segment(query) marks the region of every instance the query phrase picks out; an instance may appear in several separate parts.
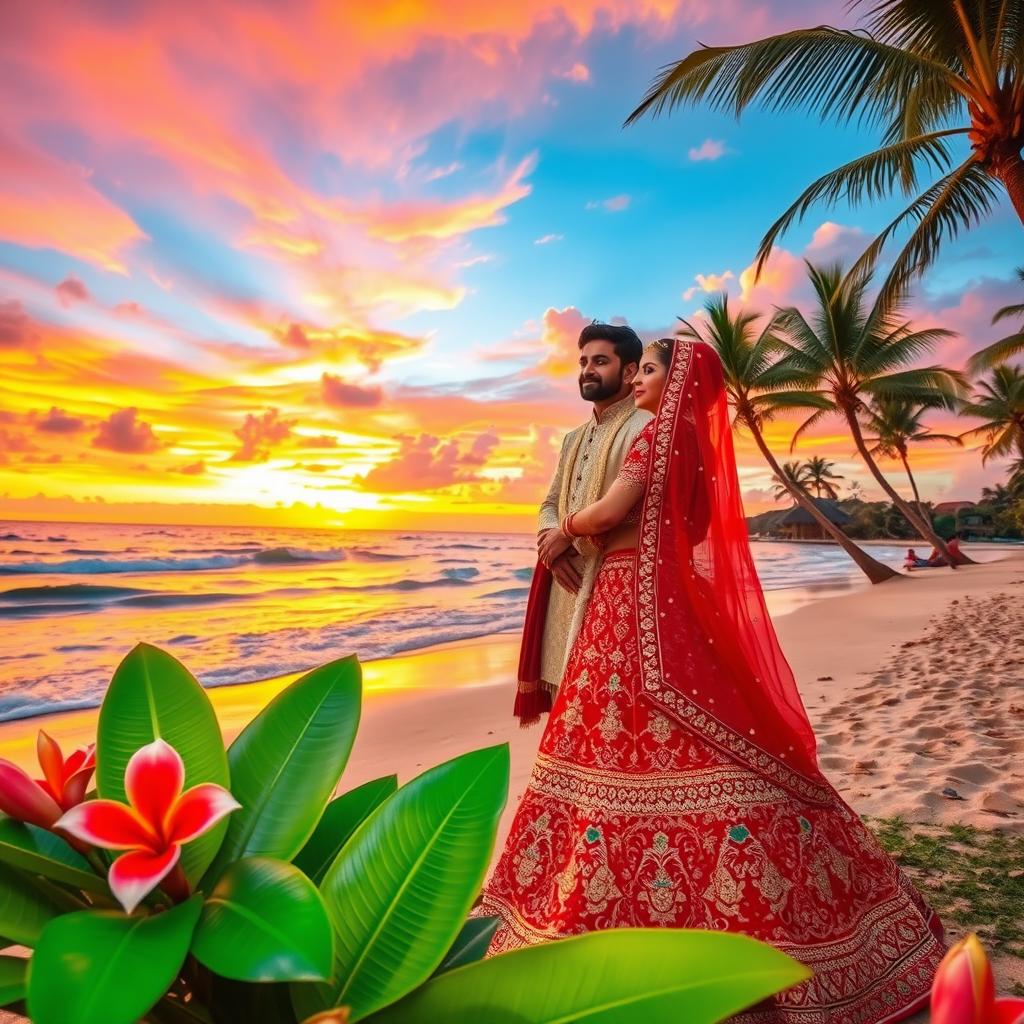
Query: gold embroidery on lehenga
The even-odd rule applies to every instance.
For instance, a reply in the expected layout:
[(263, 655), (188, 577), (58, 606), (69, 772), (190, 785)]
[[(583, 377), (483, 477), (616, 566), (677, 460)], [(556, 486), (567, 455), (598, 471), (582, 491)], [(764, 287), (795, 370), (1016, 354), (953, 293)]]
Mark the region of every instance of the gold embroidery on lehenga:
[(789, 798), (785, 791), (740, 765), (718, 766), (681, 772), (648, 772), (631, 774), (579, 765), (544, 753), (539, 753), (529, 782), (534, 791), (586, 811), (596, 810), (613, 814), (684, 814), (750, 805), (784, 804)]
[(785, 902), (792, 885), (781, 873), (768, 856), (762, 844), (755, 839), (746, 825), (738, 824), (730, 828), (720, 846), (718, 858), (711, 882), (704, 895), (722, 911), (742, 921), (746, 920), (739, 910), (747, 880), (757, 889), (770, 906), (772, 913), (777, 914)]
[(639, 866), (642, 876), (645, 868), (653, 868), (653, 877), (644, 883), (644, 888), (638, 895), (639, 902), (649, 904), (651, 921), (659, 924), (670, 925), (677, 920), (678, 910), (686, 901), (686, 897), (679, 887), (679, 877), (684, 867), (678, 855), (678, 850), (670, 845), (668, 836), (663, 832), (657, 832), (653, 838), (650, 846), (644, 853)]
[(605, 707), (599, 726), (599, 730), (604, 741), (609, 744), (624, 730), (621, 718), (621, 712), (617, 703), (611, 700)]

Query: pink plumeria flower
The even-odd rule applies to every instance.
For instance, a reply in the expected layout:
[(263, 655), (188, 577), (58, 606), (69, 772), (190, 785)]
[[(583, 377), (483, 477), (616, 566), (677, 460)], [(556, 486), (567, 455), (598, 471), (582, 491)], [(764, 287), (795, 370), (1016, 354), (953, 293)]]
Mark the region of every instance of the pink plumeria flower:
[(240, 806), (226, 789), (214, 783), (199, 784), (184, 792), (184, 765), (177, 751), (161, 738), (137, 750), (128, 763), (125, 774), (125, 789), (129, 804), (108, 800), (91, 800), (73, 807), (56, 822), (55, 826), (92, 845), (108, 849), (127, 851), (112, 863), (108, 876), (109, 889), (130, 914), (143, 898), (162, 882), (177, 868), (182, 845), (202, 835), (228, 814)]
[(933, 983), (931, 998), (931, 1024), (1024, 1024), (1024, 999), (995, 998), (993, 974), (983, 947), (975, 935), (971, 934), (950, 948), (937, 970)]
[(49, 830), (63, 813), (82, 801), (95, 768), (95, 754), (94, 743), (79, 748), (65, 760), (58, 744), (44, 731), (40, 730), (37, 739), (37, 754), (44, 778), (40, 780), (34, 780), (18, 766), (7, 760), (0, 758), (0, 810), (11, 817)]

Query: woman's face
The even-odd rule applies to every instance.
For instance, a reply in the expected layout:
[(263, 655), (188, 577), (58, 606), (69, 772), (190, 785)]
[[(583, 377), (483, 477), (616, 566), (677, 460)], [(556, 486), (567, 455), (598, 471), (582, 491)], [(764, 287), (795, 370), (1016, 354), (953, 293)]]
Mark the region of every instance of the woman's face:
[(633, 382), (634, 396), (636, 407), (653, 413), (657, 413), (667, 377), (668, 370), (653, 350), (647, 348), (642, 355), (639, 371)]

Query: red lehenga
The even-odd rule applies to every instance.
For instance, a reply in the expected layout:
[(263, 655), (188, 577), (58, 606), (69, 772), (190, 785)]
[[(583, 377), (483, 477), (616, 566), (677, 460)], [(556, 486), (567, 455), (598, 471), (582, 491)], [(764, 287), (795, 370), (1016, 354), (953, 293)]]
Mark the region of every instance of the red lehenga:
[(640, 434), (621, 472), (644, 486), (638, 550), (606, 555), (540, 743), (539, 754), (504, 848), (474, 914), (501, 917), (488, 954), (598, 929), (663, 926), (738, 931), (780, 948), (814, 970), (811, 980), (737, 1017), (755, 1024), (880, 1024), (903, 1019), (925, 1006), (934, 972), (944, 953), (941, 922), (817, 768), (813, 733), (770, 622), (751, 559), (738, 491), (728, 414), (717, 356), (706, 345), (677, 345), (658, 417)]

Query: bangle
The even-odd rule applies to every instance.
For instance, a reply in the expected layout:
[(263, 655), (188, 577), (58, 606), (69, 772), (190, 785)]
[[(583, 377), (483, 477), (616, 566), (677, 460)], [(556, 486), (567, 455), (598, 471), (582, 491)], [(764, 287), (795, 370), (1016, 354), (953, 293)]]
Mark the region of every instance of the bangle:
[(563, 519), (561, 527), (561, 532), (567, 537), (571, 539), (579, 536), (572, 528), (572, 520), (575, 514), (576, 513), (569, 513)]

